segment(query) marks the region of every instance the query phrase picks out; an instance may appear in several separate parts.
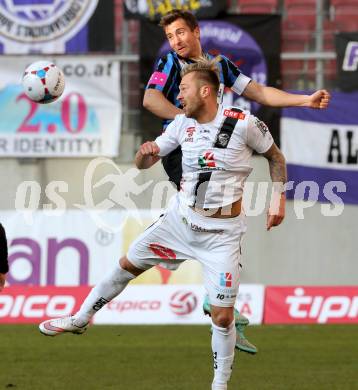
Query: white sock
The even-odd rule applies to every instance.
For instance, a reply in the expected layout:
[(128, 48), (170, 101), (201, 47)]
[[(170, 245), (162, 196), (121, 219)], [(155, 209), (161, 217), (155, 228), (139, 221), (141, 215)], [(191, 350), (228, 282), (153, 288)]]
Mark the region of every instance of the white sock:
[(235, 320), (226, 328), (222, 328), (212, 323), (212, 348), (214, 360), (214, 373), (213, 388), (226, 388), (226, 385), (230, 378), (231, 374), (234, 357), (236, 338)]
[(92, 316), (106, 304), (109, 302), (120, 293), (121, 293), (130, 281), (136, 277), (118, 265), (114, 269), (92, 289), (81, 306), (79, 310), (74, 316), (74, 324), (81, 327), (88, 323)]

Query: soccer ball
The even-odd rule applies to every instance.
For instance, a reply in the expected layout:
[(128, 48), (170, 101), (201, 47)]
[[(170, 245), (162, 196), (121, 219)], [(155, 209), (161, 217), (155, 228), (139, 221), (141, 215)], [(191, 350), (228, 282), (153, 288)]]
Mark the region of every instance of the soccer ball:
[(53, 102), (61, 96), (64, 90), (65, 84), (63, 72), (54, 63), (47, 61), (37, 61), (26, 68), (22, 78), (22, 85), (25, 93), (29, 99), (38, 103), (45, 104)]

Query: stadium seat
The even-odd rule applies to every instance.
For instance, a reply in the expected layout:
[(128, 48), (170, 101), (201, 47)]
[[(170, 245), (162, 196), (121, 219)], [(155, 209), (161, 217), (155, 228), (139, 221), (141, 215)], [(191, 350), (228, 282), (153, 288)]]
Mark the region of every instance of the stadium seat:
[(284, 52), (288, 51), (293, 52), (293, 51), (300, 52), (308, 50), (312, 41), (314, 29), (314, 25), (312, 25), (312, 20), (298, 19), (293, 19), (289, 20), (284, 20), (282, 23), (282, 51)]
[(352, 15), (336, 14), (335, 18), (333, 21), (335, 26), (335, 30), (338, 32), (342, 31), (343, 32), (351, 32), (358, 31), (358, 12), (355, 17), (352, 17)]
[(238, 3), (238, 11), (241, 13), (252, 13), (261, 14), (272, 13), (277, 12), (278, 8), (278, 1), (276, 0), (239, 0)]
[(335, 51), (335, 44), (334, 40), (335, 38), (335, 34), (338, 30), (337, 31), (337, 26), (335, 22), (330, 20), (324, 20), (323, 31), (323, 37), (324, 41), (323, 45), (324, 51)]
[(115, 39), (116, 51), (118, 51), (121, 45), (122, 33), (123, 12), (123, 0), (115, 0), (114, 4), (114, 8), (115, 28)]
[(330, 0), (330, 5), (334, 7), (344, 7), (342, 8), (349, 7), (357, 7), (358, 5), (357, 0)]
[(285, 0), (284, 18), (282, 24), (282, 50), (287, 52), (296, 52), (309, 51), (314, 35), (316, 23), (315, 4), (315, 0), (306, 0), (302, 1)]
[(336, 22), (338, 29), (344, 28), (344, 24), (348, 24), (344, 31), (355, 31), (355, 25), (358, 29), (358, 0), (331, 0), (330, 13), (330, 19)]
[(285, 20), (289, 20), (293, 22), (298, 20), (302, 23), (305, 23), (310, 26), (314, 27), (316, 22), (316, 0), (284, 0), (284, 12)]
[(130, 20), (129, 22), (128, 31), (129, 41), (131, 45), (131, 52), (139, 53), (139, 42), (140, 28), (140, 24), (138, 20)]
[(326, 79), (331, 81), (335, 81), (337, 76), (337, 64), (336, 59), (331, 59), (333, 60), (326, 60), (324, 64), (324, 74)]

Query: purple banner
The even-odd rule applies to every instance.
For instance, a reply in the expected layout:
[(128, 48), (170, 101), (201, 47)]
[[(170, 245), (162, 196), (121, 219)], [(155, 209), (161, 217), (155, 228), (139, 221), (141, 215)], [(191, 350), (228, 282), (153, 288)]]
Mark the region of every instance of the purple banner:
[[(354, 204), (358, 204), (358, 93), (349, 93), (333, 92), (331, 102), (327, 110), (316, 110), (300, 108), (287, 108), (282, 111), (281, 132), (281, 142), (282, 150), (286, 158), (288, 171), (288, 179), (293, 187), (286, 192), (289, 199), (300, 199), (324, 202)], [(309, 94), (310, 92), (303, 91), (303, 93)]]
[[(328, 108), (324, 110), (315, 110), (308, 108), (297, 107), (293, 108), (284, 108), (282, 111), (282, 117), (285, 117), (297, 119), (304, 121), (308, 121), (331, 124), (347, 124), (358, 125), (358, 92), (347, 93), (339, 92), (331, 92), (331, 100)], [(288, 91), (294, 93), (307, 94), (311, 94), (313, 91)]]
[(358, 204), (358, 171), (335, 170), (326, 168), (317, 168), (291, 164), (287, 164), (288, 181), (293, 181), (293, 188), (286, 192), (287, 199), (297, 199), (323, 202), (324, 203), (336, 201), (338, 196), (344, 204)]

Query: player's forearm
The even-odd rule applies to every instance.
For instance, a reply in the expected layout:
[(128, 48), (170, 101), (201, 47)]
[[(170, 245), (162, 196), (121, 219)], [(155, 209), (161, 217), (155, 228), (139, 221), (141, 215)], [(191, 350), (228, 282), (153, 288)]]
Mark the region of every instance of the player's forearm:
[(174, 119), (176, 115), (184, 113), (183, 111), (168, 101), (160, 91), (152, 89), (149, 89), (145, 91), (143, 102), (143, 106), (155, 115), (161, 118), (166, 119)]
[[(274, 188), (276, 186), (278, 191), (279, 189), (281, 193), (284, 185), (287, 181), (287, 174), (285, 157), (275, 143), (274, 143), (267, 152), (262, 155), (268, 160), (271, 179), (274, 184)], [(282, 190), (280, 190), (279, 186), (282, 187)]]
[(245, 97), (267, 106), (276, 107), (304, 106), (308, 104), (310, 98), (309, 95), (295, 94), (290, 93), (280, 90), (276, 88), (264, 86), (253, 81), (251, 81), (245, 89), (243, 94)]
[(285, 159), (282, 153), (278, 153), (273, 156), (273, 158), (268, 159), (270, 173), (271, 179), (274, 184), (274, 186), (277, 186), (277, 190), (282, 193), (283, 186), (287, 181), (287, 175)]

